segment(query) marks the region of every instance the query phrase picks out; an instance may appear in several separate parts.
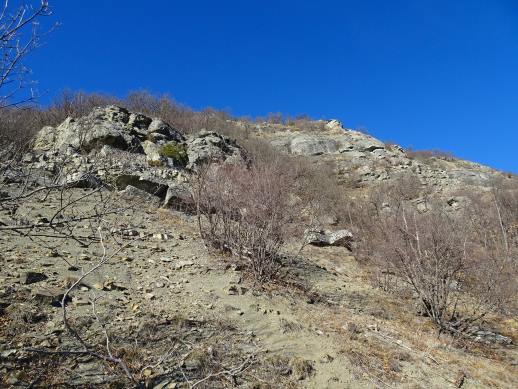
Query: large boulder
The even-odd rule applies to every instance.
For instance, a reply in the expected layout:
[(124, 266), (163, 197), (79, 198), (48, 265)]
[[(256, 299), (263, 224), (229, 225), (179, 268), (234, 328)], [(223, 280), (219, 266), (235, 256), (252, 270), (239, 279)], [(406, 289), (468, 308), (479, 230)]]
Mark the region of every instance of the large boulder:
[(169, 207), (178, 210), (194, 210), (195, 206), (191, 190), (189, 185), (185, 183), (174, 183), (168, 187), (168, 188), (163, 204), (164, 207)]
[(305, 230), (305, 242), (312, 245), (319, 246), (339, 246), (348, 248), (350, 250), (352, 249), (353, 239), (353, 234), (349, 231), (344, 229), (335, 231), (325, 230), (317, 228)]
[(175, 141), (176, 142), (183, 142), (186, 140), (181, 133), (177, 130), (171, 127), (170, 125), (159, 119), (153, 119), (148, 128), (148, 139), (149, 139), (156, 143)]
[(108, 145), (122, 149), (128, 149), (132, 146), (139, 146), (136, 138), (130, 133), (130, 129), (127, 125), (130, 115), (126, 109), (114, 106), (106, 106), (108, 107), (94, 109), (89, 115), (76, 119), (69, 117), (57, 127), (44, 127), (37, 136), (34, 143), (34, 148), (38, 150), (48, 150), (55, 149), (62, 150), (70, 147), (74, 149), (88, 152), (95, 148), (99, 148), (104, 145)]
[(206, 163), (217, 162), (239, 163), (245, 161), (245, 152), (236, 142), (227, 137), (212, 131), (201, 130), (187, 145), (187, 153), (189, 161), (187, 167), (193, 169)]

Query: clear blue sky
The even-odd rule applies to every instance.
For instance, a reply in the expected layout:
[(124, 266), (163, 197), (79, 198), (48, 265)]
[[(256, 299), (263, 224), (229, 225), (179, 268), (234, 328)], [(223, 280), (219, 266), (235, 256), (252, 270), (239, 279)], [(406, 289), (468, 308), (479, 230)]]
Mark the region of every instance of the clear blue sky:
[(309, 115), (316, 118), (337, 118), (349, 127), (362, 127), (378, 138), (417, 148), (435, 148), (454, 152), (458, 156), (518, 173), (518, 0), (388, 0), (326, 1), (238, 0), (234, 1), (158, 0), (151, 1), (121, 0), (50, 0), (61, 27), (49, 37), (47, 45), (31, 55), (30, 64), (41, 91), (48, 91), (43, 104), (64, 88), (104, 92), (121, 96), (132, 90), (144, 88), (156, 93), (168, 93), (178, 100), (196, 109), (210, 106), (229, 110), (232, 114), (256, 116), (274, 112)]

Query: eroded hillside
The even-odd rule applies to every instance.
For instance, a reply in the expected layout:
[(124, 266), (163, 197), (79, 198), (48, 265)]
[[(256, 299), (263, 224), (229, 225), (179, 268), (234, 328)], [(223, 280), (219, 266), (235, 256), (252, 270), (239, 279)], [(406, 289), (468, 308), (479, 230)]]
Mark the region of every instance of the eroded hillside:
[[(36, 136), (32, 150), (20, 156), (3, 151), (0, 190), (0, 242), (2, 263), (0, 296), (2, 384), (8, 387), (148, 387), (157, 388), (230, 387), (252, 388), (465, 387), (515, 387), (518, 383), (518, 328), (516, 304), (499, 288), (498, 303), (490, 294), (463, 289), (475, 275), (466, 271), (449, 279), (446, 288), (461, 306), (474, 310), (480, 296), (490, 308), (481, 319), (464, 326), (468, 311), (460, 311), (440, 330), (421, 298), (400, 272), (374, 261), (381, 239), (367, 223), (391, 220), (377, 218), (365, 204), (375, 203), (381, 216), (403, 204), (421, 215), (443, 208), (454, 217), (480, 197), (484, 202), (498, 184), (507, 197), (500, 204), (514, 204), (516, 178), (477, 164), (444, 157), (416, 158), (397, 146), (387, 145), (363, 133), (345, 129), (336, 121), (318, 123), (313, 130), (267, 124), (233, 123), (248, 130), (247, 136), (237, 141), (212, 129), (189, 133), (158, 119), (110, 105), (44, 129)], [(220, 235), (230, 241), (218, 246), (204, 235), (222, 225), (203, 221), (221, 217), (229, 229), (242, 222), (242, 232), (249, 227), (252, 218), (268, 217), (269, 223), (251, 224), (260, 233), (272, 226), (284, 230), (273, 235), (280, 248), (275, 258), (260, 257), (274, 262), (275, 274), (260, 282), (250, 267), (259, 251), (242, 242), (254, 242), (263, 250), (262, 242), (272, 238), (272, 232), (253, 239), (234, 232)], [(516, 262), (516, 214), (501, 207), (500, 225), (509, 222), (504, 246), (490, 243), (473, 248), (473, 255), (490, 247), (492, 256)], [(277, 159), (273, 173), (263, 186), (248, 181), (248, 172), (271, 172), (253, 167)], [(248, 201), (250, 187), (267, 189), (269, 184), (286, 185)], [(268, 193), (283, 195), (284, 188), (291, 190), (282, 201), (269, 198)], [(488, 218), (483, 227), (490, 242), (493, 225)], [(271, 213), (268, 204), (285, 205), (276, 213)], [(477, 272), (490, 275), (494, 268), (477, 267)], [(499, 268), (514, 278), (514, 266)], [(235, 190), (237, 197), (222, 197)], [(271, 224), (272, 217), (285, 224)]]

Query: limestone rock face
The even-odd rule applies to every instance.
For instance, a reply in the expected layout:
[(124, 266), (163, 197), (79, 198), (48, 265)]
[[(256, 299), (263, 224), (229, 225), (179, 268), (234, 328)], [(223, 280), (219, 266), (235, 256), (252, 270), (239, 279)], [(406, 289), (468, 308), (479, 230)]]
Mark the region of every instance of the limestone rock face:
[(332, 154), (337, 152), (339, 148), (340, 144), (336, 139), (319, 137), (320, 136), (307, 135), (305, 134), (297, 136), (290, 140), (289, 144), (289, 148), (293, 154), (311, 156), (326, 154)]

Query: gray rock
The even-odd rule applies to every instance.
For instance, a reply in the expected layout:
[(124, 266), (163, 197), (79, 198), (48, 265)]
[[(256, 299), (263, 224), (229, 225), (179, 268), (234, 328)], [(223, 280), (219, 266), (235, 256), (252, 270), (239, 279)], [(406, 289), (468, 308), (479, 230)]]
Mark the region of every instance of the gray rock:
[(167, 192), (168, 186), (159, 179), (151, 180), (147, 179), (142, 176), (130, 174), (123, 174), (118, 176), (115, 180), (115, 186), (121, 190), (123, 190), (129, 185), (139, 189), (153, 195), (157, 196), (164, 199)]
[(190, 266), (194, 265), (194, 262), (189, 260), (181, 260), (177, 262), (173, 265), (173, 268), (176, 270), (184, 269), (182, 268)]
[(99, 177), (94, 174), (90, 173), (76, 172), (65, 176), (62, 182), (62, 184), (70, 188), (98, 188), (103, 186), (103, 182)]
[(194, 207), (194, 202), (192, 197), (190, 188), (187, 184), (183, 183), (172, 183), (168, 188), (163, 205), (165, 207), (170, 207), (181, 210), (186, 208), (190, 209)]
[(326, 123), (325, 128), (332, 131), (345, 131), (341, 122), (335, 119), (333, 119)]
[(187, 151), (189, 162), (187, 166), (190, 169), (195, 168), (205, 163), (214, 162), (220, 162), (239, 163), (245, 161), (245, 155), (244, 150), (231, 139), (212, 131), (201, 131), (199, 134), (190, 140), (187, 145)]
[(69, 147), (86, 152), (96, 149), (100, 149), (106, 145), (120, 149), (142, 152), (142, 143), (147, 140), (155, 142), (171, 141), (182, 142), (186, 141), (181, 133), (159, 119), (152, 119), (144, 115), (130, 112), (123, 108), (111, 105), (94, 109), (89, 115), (76, 119), (69, 117), (57, 127), (44, 127), (38, 134), (34, 143), (34, 150), (63, 150)]
[[(33, 291), (33, 298), (36, 302), (47, 305), (51, 305), (55, 307), (60, 307), (64, 294), (64, 290), (59, 288), (51, 287), (47, 288), (41, 288)], [(67, 301), (71, 301), (69, 295)]]
[(141, 133), (142, 135), (146, 134), (150, 125), (152, 121), (152, 119), (142, 114), (136, 113), (131, 113), (129, 117), (128, 122), (127, 124), (137, 133)]
[(78, 119), (68, 118), (56, 128), (46, 127), (37, 135), (34, 145), (34, 149), (41, 150), (57, 149), (62, 150), (70, 146), (78, 150), (89, 151), (96, 148), (100, 148), (104, 145), (109, 145), (118, 148), (127, 149), (138, 144), (130, 133), (129, 129), (126, 125), (129, 119), (129, 112), (122, 108), (114, 106), (106, 106), (108, 107), (94, 109), (91, 114)]
[(27, 285), (43, 281), (47, 279), (48, 278), (45, 274), (38, 272), (31, 271), (27, 271), (20, 276), (20, 283), (26, 285)]
[(475, 331), (472, 335), (475, 341), (482, 343), (490, 344), (511, 345), (512, 343), (512, 339), (503, 335), (490, 331), (484, 330), (480, 330)]
[(118, 192), (122, 197), (129, 199), (138, 199), (146, 202), (146, 204), (150, 204), (159, 205), (159, 198), (143, 190), (137, 188), (131, 185), (127, 185), (125, 189)]
[(299, 155), (305, 155), (312, 156), (326, 154), (332, 154), (337, 152), (339, 148), (339, 143), (334, 139), (313, 135), (301, 135), (296, 137), (291, 140), (290, 147), (291, 153)]
[(153, 119), (148, 128), (148, 134), (151, 140), (155, 142), (160, 141), (168, 142), (167, 141), (183, 142), (186, 140), (181, 133), (177, 130), (173, 128), (163, 121), (159, 119)]
[(352, 249), (353, 237), (352, 233), (347, 230), (341, 230), (333, 231), (314, 228), (305, 231), (305, 241), (309, 244), (317, 246), (339, 246), (348, 248), (350, 250)]
[(160, 154), (160, 147), (159, 145), (148, 140), (147, 140), (142, 143), (142, 147), (146, 156), (147, 161), (150, 162), (161, 162), (162, 158)]

